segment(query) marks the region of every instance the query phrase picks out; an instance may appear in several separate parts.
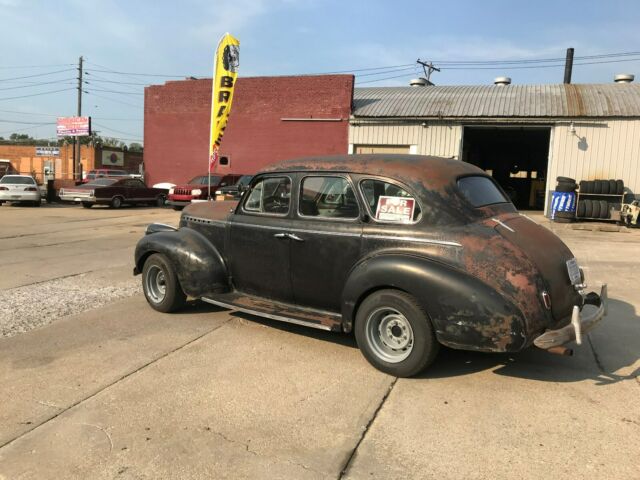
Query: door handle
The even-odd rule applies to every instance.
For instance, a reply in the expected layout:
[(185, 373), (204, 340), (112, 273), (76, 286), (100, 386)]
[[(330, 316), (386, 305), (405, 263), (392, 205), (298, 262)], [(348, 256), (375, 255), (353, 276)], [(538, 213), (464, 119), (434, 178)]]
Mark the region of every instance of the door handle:
[(287, 233), (277, 233), (273, 235), (275, 236), (273, 237), (281, 239), (289, 237)]
[(290, 234), (287, 234), (290, 239), (300, 242), (303, 242), (304, 240), (304, 239), (294, 234), (288, 233)]

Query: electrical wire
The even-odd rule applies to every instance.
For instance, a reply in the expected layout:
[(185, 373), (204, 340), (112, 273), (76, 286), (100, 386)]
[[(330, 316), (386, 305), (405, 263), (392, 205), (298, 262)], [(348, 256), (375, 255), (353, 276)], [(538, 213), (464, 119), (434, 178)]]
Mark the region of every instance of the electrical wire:
[(6, 87), (0, 88), (0, 91), (17, 89), (34, 87), (43, 85), (56, 84), (74, 84), (72, 83), (68, 83), (73, 81), (74, 79), (72, 78), (70, 79), (65, 79), (47, 82), (31, 83), (27, 85), (23, 85), (10, 87)]
[(92, 86), (87, 87), (95, 91), (120, 94), (133, 95), (144, 95), (144, 93), (138, 92), (129, 92), (112, 90), (102, 89), (96, 88)]
[(144, 107), (141, 105), (137, 105), (126, 102), (108, 97), (94, 93), (91, 91), (86, 91), (84, 92), (88, 94), (96, 97), (108, 100), (114, 102), (129, 106), (135, 108), (141, 109)]
[(26, 98), (45, 95), (56, 93), (73, 90), (77, 90), (74, 88), (68, 88), (64, 89), (51, 91), (32, 94), (20, 96), (8, 97), (0, 98), (0, 101), (10, 100), (15, 99)]
[(0, 69), (17, 69), (38, 68), (47, 68), (56, 67), (71, 66), (75, 66), (75, 64), (51, 64), (47, 65), (33, 65), (11, 66), (0, 66)]
[(0, 82), (12, 80), (17, 80), (21, 79), (32, 78), (50, 75), (77, 70), (72, 68), (71, 69), (67, 69), (50, 72), (25, 76), (15, 77), (0, 79)]
[(94, 122), (93, 121), (93, 125), (111, 131), (122, 134), (126, 135), (130, 135), (132, 133), (111, 128), (101, 124)]

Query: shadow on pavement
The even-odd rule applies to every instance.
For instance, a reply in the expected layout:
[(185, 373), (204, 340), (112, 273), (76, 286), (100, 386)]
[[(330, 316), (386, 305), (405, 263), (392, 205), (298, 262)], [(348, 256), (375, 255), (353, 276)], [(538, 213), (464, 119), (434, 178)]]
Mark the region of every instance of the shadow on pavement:
[[(576, 354), (572, 357), (558, 356), (533, 347), (517, 353), (484, 353), (451, 349), (443, 347), (434, 364), (416, 379), (442, 378), (467, 375), (491, 369), (495, 374), (546, 382), (575, 382), (590, 380), (601, 386), (634, 379), (640, 376), (640, 367), (627, 374), (618, 374), (613, 372), (633, 366), (640, 357), (640, 318), (636, 313), (634, 306), (621, 300), (609, 299), (609, 314), (596, 329), (585, 338), (581, 346), (572, 345)], [(277, 321), (239, 312), (233, 312), (232, 316), (291, 333), (352, 348), (358, 348), (353, 335), (322, 331), (302, 326)], [(201, 305), (192, 307), (194, 312), (223, 311), (212, 305)]]

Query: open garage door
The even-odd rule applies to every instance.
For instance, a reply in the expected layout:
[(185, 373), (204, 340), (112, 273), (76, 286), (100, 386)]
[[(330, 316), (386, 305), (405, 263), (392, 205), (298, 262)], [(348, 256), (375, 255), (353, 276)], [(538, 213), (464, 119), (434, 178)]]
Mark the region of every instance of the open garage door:
[(545, 186), (548, 164), (551, 127), (527, 126), (465, 126), (463, 134), (462, 159), (479, 167), (491, 174), (507, 193), (518, 209), (540, 210), (544, 209)]

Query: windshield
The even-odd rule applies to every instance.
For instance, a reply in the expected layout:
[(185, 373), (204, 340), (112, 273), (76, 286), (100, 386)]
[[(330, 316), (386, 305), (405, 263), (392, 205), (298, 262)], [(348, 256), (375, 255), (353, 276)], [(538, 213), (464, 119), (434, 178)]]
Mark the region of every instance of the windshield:
[(253, 177), (252, 175), (245, 175), (241, 177), (237, 183), (238, 186), (243, 186), (248, 185)]
[(100, 178), (95, 180), (94, 180), (90, 183), (86, 184), (89, 186), (91, 185), (100, 186), (107, 186), (112, 185), (119, 181), (116, 179)]
[[(208, 183), (208, 176), (196, 176), (187, 183), (190, 185), (207, 185)], [(220, 181), (222, 177), (218, 175), (212, 175), (211, 178), (211, 184), (213, 185), (217, 185)]]
[(482, 176), (470, 176), (461, 178), (457, 181), (458, 189), (466, 199), (472, 206), (477, 208), (499, 203), (509, 203), (509, 201), (496, 185), (492, 179)]
[(25, 176), (4, 176), (0, 181), (0, 183), (5, 184), (31, 185), (35, 184), (33, 178)]

